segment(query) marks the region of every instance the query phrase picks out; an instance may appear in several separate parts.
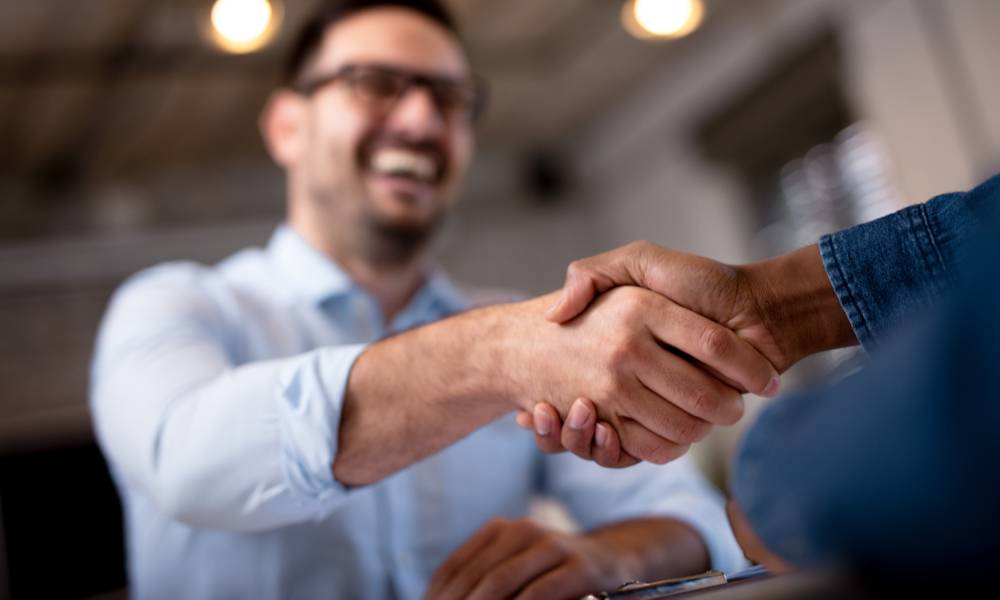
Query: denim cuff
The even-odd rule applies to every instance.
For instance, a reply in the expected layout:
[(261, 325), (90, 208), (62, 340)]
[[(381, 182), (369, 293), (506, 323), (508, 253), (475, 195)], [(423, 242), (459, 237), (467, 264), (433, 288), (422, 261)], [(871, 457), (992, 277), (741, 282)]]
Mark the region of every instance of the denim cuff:
[(946, 194), (923, 204), (909, 207), (879, 219), (822, 237), (819, 243), (820, 253), (829, 279), (858, 339), (866, 350), (871, 351), (878, 345), (884, 335), (909, 317), (937, 301), (947, 287), (958, 246), (970, 217), (961, 194)]

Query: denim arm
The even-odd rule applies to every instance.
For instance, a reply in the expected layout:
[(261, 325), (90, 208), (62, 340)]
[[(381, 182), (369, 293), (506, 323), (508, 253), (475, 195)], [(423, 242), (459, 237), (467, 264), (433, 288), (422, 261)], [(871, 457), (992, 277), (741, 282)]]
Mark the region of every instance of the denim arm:
[(876, 347), (883, 335), (920, 310), (937, 303), (945, 290), (953, 283), (956, 257), (967, 244), (971, 234), (994, 203), (1000, 189), (1000, 176), (996, 176), (969, 192), (945, 194), (925, 203), (906, 208), (880, 219), (825, 236), (819, 242), (820, 253), (832, 285), (859, 341), (869, 352)]
[(800, 567), (843, 562), (885, 575), (991, 572), (1000, 553), (1000, 522), (995, 513), (1000, 504), (1000, 435), (1000, 380), (995, 375), (1000, 359), (997, 334), (1000, 330), (1000, 283), (995, 264), (1000, 258), (1000, 217), (985, 219), (988, 228), (971, 237), (984, 243), (960, 258), (962, 275), (954, 296), (942, 301), (931, 315), (887, 339), (866, 370), (832, 385), (780, 399), (766, 409), (744, 439), (736, 461), (732, 489), (755, 531), (770, 549)]
[[(822, 390), (787, 397), (769, 407), (745, 437), (734, 470), (733, 493), (755, 531), (772, 551), (801, 567), (843, 562), (866, 571), (899, 576), (935, 572), (960, 572), (977, 567), (989, 567), (1000, 553), (1000, 522), (995, 515), (1000, 503), (1000, 439), (995, 430), (1000, 421), (1000, 383), (993, 375), (1000, 360), (995, 338), (1000, 322), (995, 310), (984, 299), (975, 306), (955, 305), (949, 314), (884, 345), (887, 353), (863, 372)], [(1000, 303), (996, 284), (990, 301)]]

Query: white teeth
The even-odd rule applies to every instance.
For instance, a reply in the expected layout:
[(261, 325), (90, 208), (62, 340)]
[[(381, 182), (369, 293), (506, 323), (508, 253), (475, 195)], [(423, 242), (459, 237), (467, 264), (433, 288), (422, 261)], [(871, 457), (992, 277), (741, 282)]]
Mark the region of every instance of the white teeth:
[(437, 170), (435, 161), (425, 155), (405, 150), (394, 148), (386, 148), (376, 151), (372, 159), (371, 164), (372, 170), (379, 174), (409, 177), (424, 181), (431, 181), (435, 177)]

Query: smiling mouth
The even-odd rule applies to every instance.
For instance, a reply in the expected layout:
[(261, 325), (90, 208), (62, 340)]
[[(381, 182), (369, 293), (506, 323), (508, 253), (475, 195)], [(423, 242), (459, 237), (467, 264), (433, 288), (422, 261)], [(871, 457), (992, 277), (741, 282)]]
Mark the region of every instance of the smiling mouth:
[(438, 181), (442, 172), (441, 161), (426, 153), (395, 147), (385, 147), (376, 150), (371, 157), (369, 167), (371, 173), (380, 176), (406, 179), (425, 184), (432, 184)]

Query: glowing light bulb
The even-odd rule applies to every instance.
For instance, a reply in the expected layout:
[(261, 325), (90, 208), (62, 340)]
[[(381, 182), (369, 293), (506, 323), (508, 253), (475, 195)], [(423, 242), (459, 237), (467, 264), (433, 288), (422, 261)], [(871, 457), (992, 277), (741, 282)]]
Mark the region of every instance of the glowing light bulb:
[(704, 15), (704, 5), (702, 0), (628, 0), (623, 7), (622, 20), (625, 27), (633, 36), (642, 39), (676, 39), (690, 34), (700, 25)]
[(245, 53), (254, 51), (264, 46), (273, 35), (278, 15), (268, 0), (216, 0), (211, 9), (209, 17), (213, 41), (224, 50), (235, 53)]

